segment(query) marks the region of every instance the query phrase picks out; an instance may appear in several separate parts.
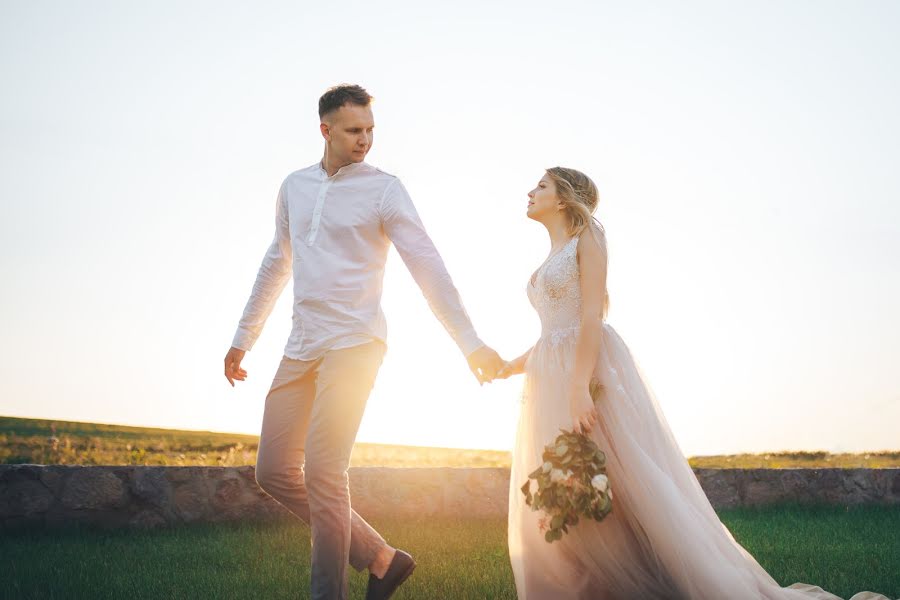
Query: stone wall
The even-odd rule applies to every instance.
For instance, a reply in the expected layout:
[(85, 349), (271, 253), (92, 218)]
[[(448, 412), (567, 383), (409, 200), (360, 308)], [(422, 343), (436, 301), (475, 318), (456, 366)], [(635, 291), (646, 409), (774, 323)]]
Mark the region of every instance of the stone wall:
[[(275, 520), (295, 517), (257, 486), (254, 467), (189, 467), (0, 465), (0, 530), (65, 526), (71, 523), (86, 523), (107, 527), (151, 527), (181, 523), (244, 520)], [(355, 510), (366, 516), (436, 516), (503, 517), (507, 511), (509, 470), (497, 468), (363, 468), (350, 469), (351, 491)], [(850, 505), (867, 504), (900, 505), (900, 469), (695, 469), (699, 481), (714, 507), (756, 506), (786, 502)]]

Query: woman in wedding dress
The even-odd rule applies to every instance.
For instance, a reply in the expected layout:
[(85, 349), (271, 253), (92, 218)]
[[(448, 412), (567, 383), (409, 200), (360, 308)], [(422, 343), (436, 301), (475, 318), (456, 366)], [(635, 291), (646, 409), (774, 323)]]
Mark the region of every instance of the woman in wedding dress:
[[(547, 227), (552, 247), (549, 256), (527, 283), (527, 296), (540, 317), (543, 332), (534, 347), (504, 366), (499, 378), (524, 373), (525, 379), (511, 470), (508, 525), (509, 552), (519, 600), (681, 599), (738, 600), (840, 600), (820, 587), (799, 582), (783, 589), (734, 538), (718, 518), (679, 447), (640, 367), (615, 329), (605, 321), (608, 308), (606, 285), (607, 254), (604, 229), (592, 216), (598, 202), (598, 190), (590, 178), (576, 170), (557, 167), (547, 171), (529, 195), (528, 216)], [(550, 544), (544, 539), (540, 514), (526, 505), (520, 487), (542, 460), (542, 450), (564, 429), (585, 431), (607, 456), (607, 470), (614, 497), (612, 512), (599, 522), (583, 518), (560, 539)], [(595, 405), (588, 390), (591, 379), (596, 377), (604, 389)], [(851, 600), (889, 600), (884, 595), (859, 591)]]

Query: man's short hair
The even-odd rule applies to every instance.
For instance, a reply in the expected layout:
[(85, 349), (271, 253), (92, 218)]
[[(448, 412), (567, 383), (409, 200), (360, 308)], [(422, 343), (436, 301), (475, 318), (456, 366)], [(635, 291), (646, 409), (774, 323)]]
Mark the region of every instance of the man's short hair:
[(334, 111), (347, 104), (362, 106), (367, 106), (372, 102), (373, 98), (365, 89), (358, 85), (344, 84), (329, 88), (320, 98), (318, 111), (321, 120), (326, 115)]

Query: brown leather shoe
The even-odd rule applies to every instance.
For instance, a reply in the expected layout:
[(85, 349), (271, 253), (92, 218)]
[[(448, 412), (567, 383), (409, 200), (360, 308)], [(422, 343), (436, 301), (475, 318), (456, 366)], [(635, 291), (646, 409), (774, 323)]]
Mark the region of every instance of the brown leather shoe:
[(387, 600), (411, 574), (416, 567), (416, 563), (408, 553), (398, 549), (395, 554), (383, 578), (379, 579), (370, 573), (365, 600)]

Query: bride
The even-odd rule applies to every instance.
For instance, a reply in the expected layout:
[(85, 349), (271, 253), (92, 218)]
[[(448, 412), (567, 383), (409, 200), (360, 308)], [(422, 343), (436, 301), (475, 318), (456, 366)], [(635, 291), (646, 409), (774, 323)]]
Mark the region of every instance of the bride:
[[(840, 600), (816, 585), (797, 583), (783, 589), (733, 537), (715, 513), (678, 445), (640, 367), (617, 332), (605, 320), (609, 304), (606, 288), (607, 258), (605, 232), (592, 215), (598, 205), (598, 190), (589, 177), (573, 169), (557, 167), (548, 170), (529, 194), (527, 216), (547, 227), (551, 242), (551, 253), (527, 283), (527, 296), (540, 317), (543, 332), (534, 346), (516, 359), (505, 364), (498, 378), (525, 373), (524, 388), (511, 469), (507, 542), (519, 600), (612, 599), (729, 599)], [(607, 472), (614, 495), (612, 512), (601, 522), (583, 519), (558, 541), (549, 544), (543, 537), (541, 515), (526, 505), (520, 487), (539, 464), (544, 446), (554, 440), (561, 428), (585, 432), (607, 456)], [(598, 378), (604, 389), (595, 405), (589, 392), (590, 379)], [(883, 595), (861, 591), (850, 600), (889, 600)]]

